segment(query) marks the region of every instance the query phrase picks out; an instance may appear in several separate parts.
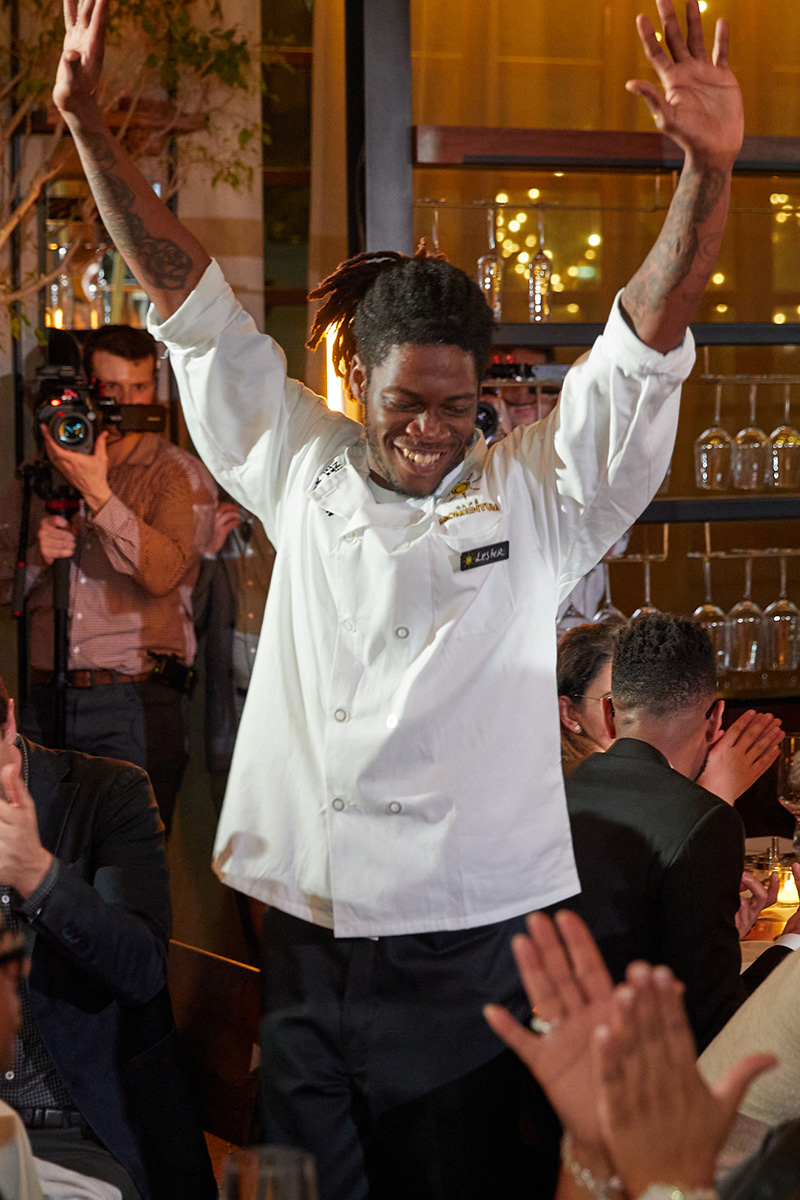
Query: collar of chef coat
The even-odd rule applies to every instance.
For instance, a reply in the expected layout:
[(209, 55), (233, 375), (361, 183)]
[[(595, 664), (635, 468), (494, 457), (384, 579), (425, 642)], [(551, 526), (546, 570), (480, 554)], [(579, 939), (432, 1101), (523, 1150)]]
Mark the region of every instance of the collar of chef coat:
[(420, 498), (398, 497), (398, 503), (377, 503), (367, 483), (368, 469), (366, 444), (363, 440), (342, 450), (322, 468), (310, 490), (310, 498), (325, 511), (342, 519), (347, 523), (340, 533), (343, 537), (368, 527), (403, 530), (429, 524), (435, 508), (443, 502), (454, 503), (450, 493), (457, 481), (475, 471), (476, 461), (484, 439), (477, 434), (465, 458), (444, 479), (434, 495)]

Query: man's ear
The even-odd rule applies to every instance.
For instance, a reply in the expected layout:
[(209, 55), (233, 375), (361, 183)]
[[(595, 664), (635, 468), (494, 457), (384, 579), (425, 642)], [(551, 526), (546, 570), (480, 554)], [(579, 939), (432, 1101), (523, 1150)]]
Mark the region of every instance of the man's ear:
[(367, 381), (366, 370), (359, 355), (355, 354), (351, 363), (347, 384), (351, 396), (358, 402), (363, 405), (366, 401)]
[(13, 745), (17, 736), (17, 728), (15, 716), (14, 700), (9, 698), (8, 707), (8, 712), (6, 721), (2, 727), (3, 738), (9, 745)]
[(607, 696), (602, 696), (601, 705), (604, 724), (606, 732), (612, 740), (616, 740), (617, 734), (614, 705), (612, 699)]
[(719, 736), (726, 703), (722, 700), (717, 700), (710, 718), (708, 727), (706, 731), (706, 741), (713, 744)]

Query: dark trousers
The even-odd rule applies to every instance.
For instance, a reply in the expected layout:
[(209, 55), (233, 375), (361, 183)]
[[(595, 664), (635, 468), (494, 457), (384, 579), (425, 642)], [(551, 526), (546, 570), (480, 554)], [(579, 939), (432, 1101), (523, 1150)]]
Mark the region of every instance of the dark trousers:
[(141, 1200), (140, 1194), (126, 1171), (97, 1138), (88, 1130), (71, 1128), (67, 1129), (37, 1129), (28, 1131), (33, 1153), (38, 1158), (101, 1180), (119, 1188), (122, 1193), (122, 1200)]
[[(510, 939), (522, 926), (522, 918), (469, 931), (380, 938), (334, 938), (331, 932), (268, 908), (262, 928), (264, 1005), (261, 1072), (265, 1142), (301, 1145), (316, 1155), (320, 1200), (485, 1200), (489, 1195), (511, 1200), (551, 1196), (559, 1137), (556, 1123), (525, 1069), (495, 1038), (482, 1018), (482, 1005), (491, 999), (505, 1004), (522, 1019), (530, 1012), (510, 952)], [(537, 1149), (524, 1145), (520, 1134), (522, 1113), (534, 1103)]]
[[(147, 771), (166, 829), (170, 829), (176, 801), (187, 760), (188, 721), (188, 698), (174, 689), (161, 684), (145, 682), (109, 684), (88, 688), (67, 688), (66, 749), (129, 761)], [(32, 741), (50, 747), (55, 745), (54, 695), (52, 687), (37, 684), (30, 689), (21, 720), (21, 731)]]

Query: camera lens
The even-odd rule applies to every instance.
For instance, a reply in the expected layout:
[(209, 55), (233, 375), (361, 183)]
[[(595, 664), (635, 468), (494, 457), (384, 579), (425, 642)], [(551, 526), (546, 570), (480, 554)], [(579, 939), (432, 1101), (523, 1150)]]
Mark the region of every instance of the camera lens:
[(57, 443), (69, 449), (74, 449), (84, 444), (90, 435), (90, 425), (84, 416), (73, 413), (59, 417), (54, 423), (52, 431), (54, 439)]
[(475, 423), (476, 428), (482, 432), (487, 442), (493, 437), (497, 430), (499, 422), (497, 411), (494, 406), (482, 397), (479, 403)]

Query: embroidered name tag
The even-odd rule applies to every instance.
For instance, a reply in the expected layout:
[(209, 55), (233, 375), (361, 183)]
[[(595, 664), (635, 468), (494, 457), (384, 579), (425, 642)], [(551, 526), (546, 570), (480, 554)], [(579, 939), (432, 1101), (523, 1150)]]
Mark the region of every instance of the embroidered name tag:
[(486, 565), (509, 558), (509, 540), (465, 551), (461, 554), (460, 567), (462, 571)]

